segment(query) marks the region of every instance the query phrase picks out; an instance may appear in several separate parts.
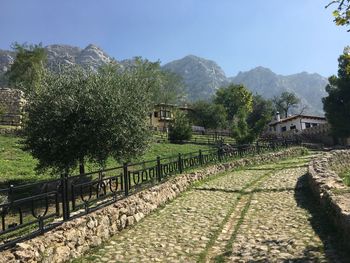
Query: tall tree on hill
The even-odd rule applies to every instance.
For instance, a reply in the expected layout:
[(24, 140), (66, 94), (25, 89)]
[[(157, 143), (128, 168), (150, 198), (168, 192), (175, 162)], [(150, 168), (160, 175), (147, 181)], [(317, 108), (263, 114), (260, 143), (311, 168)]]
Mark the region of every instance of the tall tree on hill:
[(337, 6), (336, 10), (333, 11), (334, 21), (338, 26), (349, 26), (350, 24), (350, 0), (333, 0), (325, 7), (327, 8), (335, 5)]
[(273, 98), (273, 102), (275, 106), (276, 109), (281, 112), (284, 112), (285, 117), (288, 117), (289, 110), (294, 107), (296, 107), (300, 102), (300, 100), (293, 92), (283, 91), (280, 96), (276, 96)]
[(349, 70), (350, 62), (350, 46), (344, 49), (343, 54), (339, 57), (338, 61), (339, 63), (338, 76), (331, 76), (329, 79), (329, 83), (326, 88), (328, 95), (327, 97), (323, 98), (324, 110), (326, 114), (327, 119), (331, 125), (332, 129), (332, 133), (336, 136), (342, 138), (346, 138), (350, 136), (350, 74)]
[(44, 49), (41, 44), (37, 45), (30, 45), (14, 43), (12, 47), (16, 53), (16, 57), (14, 62), (11, 66), (9, 71), (5, 73), (8, 79), (9, 86), (15, 88), (19, 89), (23, 91), (26, 97), (30, 97), (36, 94), (40, 88), (40, 84), (44, 74), (46, 61), (46, 53)]

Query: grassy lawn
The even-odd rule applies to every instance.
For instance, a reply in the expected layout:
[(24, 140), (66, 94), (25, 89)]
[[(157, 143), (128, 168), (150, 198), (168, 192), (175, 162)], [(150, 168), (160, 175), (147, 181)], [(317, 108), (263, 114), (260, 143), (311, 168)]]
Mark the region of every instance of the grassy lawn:
[[(49, 172), (42, 174), (36, 174), (35, 169), (38, 160), (33, 159), (30, 154), (21, 150), (20, 138), (11, 136), (6, 136), (0, 135), (0, 188), (7, 185), (10, 182), (15, 184), (39, 181), (54, 178)], [(145, 154), (139, 157), (135, 161), (151, 160), (156, 159), (157, 156), (164, 157), (175, 155), (179, 153), (187, 153), (201, 150), (210, 149), (210, 147), (203, 145), (187, 144), (179, 145), (181, 144), (159, 143), (153, 143)], [(115, 160), (109, 159), (107, 163), (107, 167), (114, 167), (119, 165)], [(87, 164), (86, 169), (88, 171), (98, 170), (97, 166), (92, 164)]]

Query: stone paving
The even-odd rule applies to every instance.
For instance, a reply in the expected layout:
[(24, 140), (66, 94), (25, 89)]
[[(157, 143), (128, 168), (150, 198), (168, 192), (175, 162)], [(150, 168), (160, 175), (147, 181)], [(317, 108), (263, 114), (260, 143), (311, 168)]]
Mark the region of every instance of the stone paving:
[(207, 181), (197, 185), (176, 199), (145, 218), (137, 224), (121, 232), (102, 246), (91, 251), (82, 258), (74, 262), (350, 262), (345, 253), (338, 249), (330, 230), (322, 226), (327, 224), (320, 213), (311, 202), (303, 177), (307, 169), (305, 165), (308, 161), (309, 157), (300, 157), (279, 162), (279, 163), (257, 166), (242, 170), (227, 172)]

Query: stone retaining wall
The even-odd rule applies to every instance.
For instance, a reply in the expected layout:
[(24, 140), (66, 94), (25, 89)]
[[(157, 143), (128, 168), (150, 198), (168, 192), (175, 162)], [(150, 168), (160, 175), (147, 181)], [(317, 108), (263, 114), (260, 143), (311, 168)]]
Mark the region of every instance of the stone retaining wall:
[(218, 164), (203, 168), (195, 172), (179, 175), (163, 183), (135, 194), (102, 209), (64, 223), (60, 226), (42, 235), (19, 244), (15, 247), (9, 250), (2, 252), (0, 256), (0, 262), (64, 262), (70, 259), (79, 257), (90, 248), (98, 246), (103, 242), (123, 229), (136, 223), (148, 214), (167, 202), (173, 199), (188, 188), (194, 183), (208, 177), (233, 168), (276, 161), (284, 158), (301, 155), (305, 152), (305, 148), (299, 147), (296, 147), (274, 153), (267, 153), (252, 157), (248, 157), (222, 164)]
[(15, 125), (17, 126), (21, 124), (22, 114), (23, 108), (26, 102), (24, 98), (23, 97), (23, 92), (19, 90), (15, 89), (0, 88), (0, 106), (4, 112), (4, 113), (0, 115), (0, 124), (5, 125)]
[(341, 236), (343, 236), (344, 242), (350, 249), (350, 187), (347, 187), (339, 176), (338, 173), (342, 172), (347, 169), (350, 169), (350, 150), (335, 150), (330, 152), (325, 153), (319, 157), (310, 162), (309, 167), (308, 178), (310, 187), (314, 195), (319, 201), (321, 206), (326, 212), (330, 220), (331, 220)]

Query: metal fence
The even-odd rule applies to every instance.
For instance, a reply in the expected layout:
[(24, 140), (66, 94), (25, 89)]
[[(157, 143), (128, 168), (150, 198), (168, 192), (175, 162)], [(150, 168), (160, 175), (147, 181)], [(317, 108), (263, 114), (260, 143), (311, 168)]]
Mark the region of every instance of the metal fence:
[(170, 157), (130, 164), (126, 163), (121, 166), (75, 176), (62, 175), (60, 179), (53, 180), (31, 184), (20, 185), (16, 186), (12, 185), (5, 189), (0, 189), (0, 200), (2, 199), (0, 206), (1, 219), (0, 242), (0, 250), (10, 247), (19, 242), (33, 237), (51, 229), (68, 220), (78, 217), (122, 199), (136, 192), (162, 182), (173, 175), (178, 174), (190, 169), (245, 156), (258, 154), (263, 152), (275, 150), (299, 144), (298, 142), (285, 140), (247, 145), (221, 147), (217, 149), (175, 155)]

